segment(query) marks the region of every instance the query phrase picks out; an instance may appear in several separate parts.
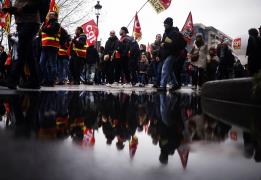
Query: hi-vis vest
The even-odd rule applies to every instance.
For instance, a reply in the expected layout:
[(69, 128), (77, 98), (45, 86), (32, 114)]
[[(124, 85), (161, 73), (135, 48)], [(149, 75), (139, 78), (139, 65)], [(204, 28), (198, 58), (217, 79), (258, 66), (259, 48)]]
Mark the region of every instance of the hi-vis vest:
[(82, 58), (86, 58), (87, 52), (87, 47), (88, 47), (86, 43), (82, 48), (76, 48), (74, 43), (73, 47), (73, 50), (76, 54), (77, 56)]
[(49, 35), (43, 32), (42, 33), (42, 46), (44, 47), (48, 46), (50, 47), (54, 47), (58, 49), (60, 46), (59, 41), (60, 43), (60, 33), (59, 33), (55, 35)]
[(68, 50), (60, 47), (58, 53), (59, 56), (68, 56), (67, 51)]

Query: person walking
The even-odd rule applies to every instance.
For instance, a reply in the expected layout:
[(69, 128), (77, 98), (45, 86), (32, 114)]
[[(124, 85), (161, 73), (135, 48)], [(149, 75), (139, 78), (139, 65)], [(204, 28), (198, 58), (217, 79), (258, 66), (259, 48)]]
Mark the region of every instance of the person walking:
[(171, 90), (175, 90), (178, 85), (173, 71), (173, 67), (174, 61), (177, 61), (182, 51), (186, 46), (186, 42), (183, 36), (179, 31), (178, 27), (173, 27), (173, 19), (169, 17), (167, 18), (166, 18), (164, 22), (165, 32), (164, 32), (161, 44), (160, 51), (160, 55), (163, 60), (161, 75), (160, 88), (159, 86), (158, 91), (166, 91), (166, 86), (170, 77), (171, 73), (173, 77), (173, 86)]

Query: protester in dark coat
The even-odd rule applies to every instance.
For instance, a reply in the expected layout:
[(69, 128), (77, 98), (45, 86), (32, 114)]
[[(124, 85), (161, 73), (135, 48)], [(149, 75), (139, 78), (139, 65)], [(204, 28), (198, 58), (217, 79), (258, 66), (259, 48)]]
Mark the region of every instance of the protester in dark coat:
[(259, 36), (258, 38), (258, 33), (257, 29), (253, 29), (255, 28), (248, 30), (249, 36), (247, 48), (246, 54), (248, 57), (248, 68), (250, 76), (252, 76), (256, 73), (261, 69), (261, 41)]
[[(166, 86), (168, 81), (171, 74), (171, 72), (173, 76), (175, 76), (173, 72), (173, 65), (180, 55), (180, 54), (185, 47), (184, 39), (180, 33), (177, 27), (173, 27), (173, 19), (169, 17), (164, 21), (165, 32), (163, 36), (163, 37), (160, 50), (160, 55), (163, 60), (164, 58), (164, 62), (162, 68), (161, 78), (160, 87), (157, 89), (160, 91), (166, 91)], [(173, 77), (173, 83), (172, 81), (173, 86), (172, 90), (176, 90), (179, 87), (175, 77)]]
[(105, 67), (106, 78), (108, 85), (113, 83), (115, 79), (115, 75), (114, 72), (116, 71), (115, 66), (116, 63), (119, 63), (119, 59), (118, 59), (115, 57), (117, 48), (118, 48), (119, 44), (119, 40), (117, 36), (115, 35), (115, 31), (111, 31), (110, 34), (110, 36), (107, 41), (105, 45), (105, 49), (104, 53), (105, 55), (104, 57), (105, 65), (104, 69)]
[(135, 85), (138, 81), (138, 62), (140, 58), (141, 53), (139, 47), (138, 43), (133, 38), (130, 45), (129, 66), (129, 68), (128, 66), (130, 73), (131, 77), (131, 81), (132, 85)]
[(96, 64), (99, 60), (99, 55), (97, 50), (94, 46), (93, 44), (91, 47), (90, 45), (87, 49), (86, 63), (85, 66), (86, 64), (85, 70), (86, 70), (84, 74), (85, 74), (85, 78), (86, 82), (88, 85), (92, 85), (94, 82), (95, 72)]

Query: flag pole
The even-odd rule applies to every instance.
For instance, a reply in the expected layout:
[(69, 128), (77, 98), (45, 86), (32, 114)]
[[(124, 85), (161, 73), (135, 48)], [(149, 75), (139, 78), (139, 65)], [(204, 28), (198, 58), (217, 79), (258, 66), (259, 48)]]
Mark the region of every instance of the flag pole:
[(134, 19), (136, 14), (138, 14), (145, 6), (150, 0), (147, 0), (142, 6), (136, 13), (131, 20), (127, 26), (127, 28), (128, 28)]

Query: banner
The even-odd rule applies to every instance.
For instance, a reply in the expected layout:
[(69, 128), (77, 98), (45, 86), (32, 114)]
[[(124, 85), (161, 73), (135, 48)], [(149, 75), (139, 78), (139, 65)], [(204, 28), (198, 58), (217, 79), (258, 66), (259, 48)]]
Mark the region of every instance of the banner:
[(192, 17), (192, 13), (190, 12), (184, 25), (181, 31), (181, 32), (184, 36), (188, 44), (191, 43), (192, 37), (194, 32), (193, 21)]
[(150, 4), (153, 6), (157, 13), (160, 13), (167, 9), (170, 5), (171, 4), (171, 0), (149, 0)]
[(241, 38), (237, 38), (233, 40), (233, 48), (236, 49), (241, 49)]
[(88, 47), (95, 44), (97, 41), (99, 33), (99, 30), (97, 25), (93, 19), (89, 21), (81, 26), (83, 29), (83, 30), (87, 37), (87, 41), (86, 43)]
[(137, 13), (136, 13), (134, 21), (133, 32), (133, 36), (135, 40), (139, 41), (140, 40), (142, 36), (140, 23), (138, 17)]

